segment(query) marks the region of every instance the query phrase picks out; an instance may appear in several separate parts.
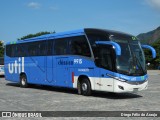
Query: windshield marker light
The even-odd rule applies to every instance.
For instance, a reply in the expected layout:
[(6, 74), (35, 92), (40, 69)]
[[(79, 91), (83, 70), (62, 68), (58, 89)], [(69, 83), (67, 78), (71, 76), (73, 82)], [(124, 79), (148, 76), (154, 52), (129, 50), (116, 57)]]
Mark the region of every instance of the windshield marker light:
[(133, 35), (132, 40), (136, 40), (138, 39), (134, 36)]

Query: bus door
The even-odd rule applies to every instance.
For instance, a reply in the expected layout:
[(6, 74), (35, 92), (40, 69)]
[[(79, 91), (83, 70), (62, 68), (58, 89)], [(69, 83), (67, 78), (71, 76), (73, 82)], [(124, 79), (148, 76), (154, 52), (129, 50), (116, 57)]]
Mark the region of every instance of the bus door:
[(69, 58), (67, 57), (57, 57), (56, 60), (56, 72), (55, 70), (56, 76), (56, 80), (55, 78), (56, 82), (56, 85), (59, 86), (64, 86), (62, 87), (66, 86), (65, 87), (69, 86), (69, 75), (70, 71), (69, 73), (69, 67), (68, 67), (70, 64)]
[(113, 77), (110, 76), (113, 76), (113, 72), (112, 72), (114, 67), (112, 66), (114, 66), (114, 62), (112, 61), (114, 61), (113, 56), (114, 55), (113, 51), (112, 46), (108, 45), (99, 45), (98, 50), (98, 59), (97, 63), (100, 68), (100, 90), (111, 91), (113, 91)]

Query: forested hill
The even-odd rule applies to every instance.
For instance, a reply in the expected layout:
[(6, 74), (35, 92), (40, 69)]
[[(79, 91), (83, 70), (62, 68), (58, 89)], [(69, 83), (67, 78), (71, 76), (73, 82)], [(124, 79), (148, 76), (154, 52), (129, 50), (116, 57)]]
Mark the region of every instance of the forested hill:
[(152, 44), (152, 43), (160, 41), (160, 26), (156, 29), (146, 33), (142, 33), (137, 36), (141, 41), (143, 43), (148, 44)]
[(152, 54), (149, 50), (145, 50), (145, 57), (147, 62), (151, 63), (152, 64), (148, 67), (151, 69), (157, 69), (158, 67), (159, 65), (160, 67), (160, 27), (158, 27), (158, 28), (149, 32), (140, 34), (137, 36), (141, 41), (142, 44), (150, 44), (154, 49), (155, 47), (156, 53), (157, 55), (155, 59), (152, 59), (151, 53)]

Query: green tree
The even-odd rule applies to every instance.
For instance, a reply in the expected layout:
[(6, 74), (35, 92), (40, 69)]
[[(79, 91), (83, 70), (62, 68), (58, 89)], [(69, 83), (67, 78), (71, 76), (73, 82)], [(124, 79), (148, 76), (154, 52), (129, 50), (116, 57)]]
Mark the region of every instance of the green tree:
[(23, 36), (23, 37), (18, 39), (18, 40), (22, 40), (35, 37), (47, 34), (55, 33), (55, 30), (54, 32), (50, 32), (44, 31), (46, 32), (40, 32), (33, 34), (29, 34), (25, 36)]
[(4, 57), (4, 42), (2, 41), (0, 41), (0, 57)]
[(158, 40), (150, 45), (154, 48), (155, 48), (156, 52), (156, 58), (154, 59), (153, 60), (151, 51), (147, 50), (143, 51), (145, 52), (146, 62), (150, 62), (151, 64), (150, 68), (153, 69), (157, 69), (158, 65), (160, 65), (160, 39), (158, 39)]

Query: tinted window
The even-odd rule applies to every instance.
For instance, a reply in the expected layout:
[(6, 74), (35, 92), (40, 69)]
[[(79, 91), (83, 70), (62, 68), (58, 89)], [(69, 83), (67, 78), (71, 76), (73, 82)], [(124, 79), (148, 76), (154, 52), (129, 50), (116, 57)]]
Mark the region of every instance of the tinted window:
[(12, 52), (12, 56), (15, 57), (22, 57), (27, 55), (26, 46), (26, 44), (15, 44), (14, 46), (13, 44)]
[(96, 59), (96, 64), (100, 67), (110, 70), (113, 70), (113, 64), (114, 62), (113, 57), (112, 46), (106, 45), (101, 45), (96, 49), (98, 49), (97, 52), (96, 56), (97, 55), (96, 57), (99, 59)]
[(90, 43), (92, 47), (95, 43), (95, 41), (109, 41), (109, 37), (108, 34), (88, 34), (87, 36), (90, 42)]
[(45, 56), (46, 54), (46, 41), (40, 41), (38, 42), (30, 42), (26, 43), (18, 44), (7, 45), (6, 48), (6, 55), (12, 57), (20, 57), (35, 56)]
[(46, 41), (42, 41), (38, 42), (28, 43), (28, 52), (29, 56), (45, 56), (46, 54)]
[(67, 40), (65, 39), (57, 39), (56, 41), (55, 39), (54, 50), (55, 55), (66, 55), (67, 53)]
[[(6, 48), (6, 52), (7, 56), (14, 57), (20, 57), (25, 56), (23, 57), (30, 56), (37, 56), (54, 55), (64, 55), (68, 54), (77, 55), (87, 56), (90, 57), (91, 55), (90, 49), (86, 38), (84, 37), (86, 36), (80, 36), (76, 37), (71, 37), (58, 39), (54, 40), (42, 41), (34, 42), (30, 42), (26, 43), (18, 44), (7, 45)], [(69, 48), (68, 46), (69, 43)]]
[(85, 37), (86, 36), (78, 36), (80, 37), (76, 37), (70, 38), (69, 47), (70, 45), (70, 54), (75, 55), (80, 55), (84, 56), (91, 57), (91, 54), (89, 46), (87, 41)]
[(12, 45), (6, 45), (6, 55), (11, 57), (12, 55)]
[(53, 55), (53, 40), (48, 40), (47, 43), (47, 55)]

